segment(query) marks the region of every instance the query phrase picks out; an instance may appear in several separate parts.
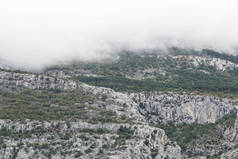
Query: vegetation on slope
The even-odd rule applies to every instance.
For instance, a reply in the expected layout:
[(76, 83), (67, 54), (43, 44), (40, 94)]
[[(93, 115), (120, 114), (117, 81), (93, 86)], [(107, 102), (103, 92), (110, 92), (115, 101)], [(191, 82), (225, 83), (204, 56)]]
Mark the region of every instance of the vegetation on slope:
[(92, 105), (97, 101), (96, 97), (88, 93), (83, 92), (80, 90), (69, 91), (49, 90), (42, 90), (40, 91), (28, 89), (22, 89), (20, 93), (16, 92), (6, 91), (2, 90), (0, 93), (1, 104), (0, 105), (0, 119), (10, 119), (14, 120), (17, 119), (50, 120), (68, 120), (79, 119), (87, 121), (91, 123), (100, 122), (123, 122), (122, 120), (118, 119), (116, 113), (111, 110), (107, 110), (103, 108), (104, 104), (102, 103), (96, 107)]
[[(111, 88), (117, 91), (127, 91), (131, 92), (152, 91), (162, 91), (166, 90), (179, 91), (198, 91), (206, 93), (234, 94), (238, 94), (238, 69), (228, 70), (223, 71), (219, 70), (212, 66), (201, 65), (197, 67), (191, 65), (185, 61), (177, 61), (170, 57), (165, 58), (161, 59), (157, 58), (158, 54), (136, 54), (125, 52), (127, 53), (121, 53), (119, 60), (113, 62), (103, 63), (98, 63), (94, 62), (90, 63), (78, 63), (68, 66), (64, 68), (72, 71), (80, 70), (79, 69), (87, 70), (94, 74), (99, 75), (98, 77), (91, 76), (79, 75), (73, 76), (73, 80), (78, 80), (90, 84), (90, 85), (101, 86)], [(152, 76), (155, 78), (139, 80), (126, 77), (133, 74), (138, 71), (144, 70), (151, 68), (158, 70), (162, 70), (165, 72), (164, 76), (157, 72), (155, 72), (149, 75), (146, 72), (144, 76)], [(207, 56), (216, 57), (238, 63), (237, 62), (236, 59), (238, 59), (236, 56), (226, 55), (206, 50), (202, 52), (202, 56)], [(183, 54), (183, 52), (178, 52), (178, 54)], [(195, 54), (193, 51), (191, 54)]]
[(193, 124), (189, 125), (185, 124), (176, 125), (176, 126), (172, 124), (168, 125), (160, 126), (161, 128), (165, 130), (166, 134), (172, 141), (176, 141), (178, 145), (182, 148), (183, 151), (186, 151), (188, 147), (194, 147), (198, 145), (205, 145), (209, 147), (209, 145), (214, 146), (216, 146), (221, 145), (223, 137), (224, 130), (234, 125), (234, 123), (236, 119), (236, 113), (232, 114), (230, 114), (226, 115), (221, 119), (215, 123), (203, 124)]

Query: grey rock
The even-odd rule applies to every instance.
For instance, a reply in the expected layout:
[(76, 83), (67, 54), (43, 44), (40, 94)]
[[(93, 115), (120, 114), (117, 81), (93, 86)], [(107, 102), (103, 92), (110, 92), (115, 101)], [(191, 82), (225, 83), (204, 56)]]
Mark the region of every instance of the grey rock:
[(215, 123), (219, 119), (221, 119), (224, 115), (229, 114), (236, 111), (237, 100), (233, 100), (223, 99), (216, 97), (212, 96), (190, 95), (181, 95), (173, 93), (167, 93), (169, 94), (164, 94), (152, 95), (146, 98), (143, 94), (137, 97), (137, 101), (139, 102), (139, 109), (140, 113), (144, 115), (150, 121), (154, 123), (160, 123), (164, 124), (171, 123), (177, 124), (182, 123), (191, 124), (196, 122), (200, 124), (211, 123)]

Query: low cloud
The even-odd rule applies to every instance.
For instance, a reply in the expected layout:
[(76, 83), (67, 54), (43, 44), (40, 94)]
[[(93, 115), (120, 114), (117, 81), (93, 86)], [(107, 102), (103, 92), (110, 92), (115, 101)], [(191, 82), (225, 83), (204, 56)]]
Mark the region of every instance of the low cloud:
[(234, 53), (238, 46), (238, 2), (235, 0), (165, 0), (103, 0), (97, 1), (89, 0), (85, 1), (77, 0), (43, 0), (39, 1), (27, 0), (2, 0), (0, 3), (0, 59), (5, 60), (20, 68), (39, 70), (49, 65), (54, 64), (60, 61), (75, 59), (86, 60), (100, 59), (107, 58), (111, 53), (120, 51), (122, 49), (136, 50), (145, 49), (163, 49), (169, 46), (186, 47), (197, 49), (209, 48), (230, 53)]

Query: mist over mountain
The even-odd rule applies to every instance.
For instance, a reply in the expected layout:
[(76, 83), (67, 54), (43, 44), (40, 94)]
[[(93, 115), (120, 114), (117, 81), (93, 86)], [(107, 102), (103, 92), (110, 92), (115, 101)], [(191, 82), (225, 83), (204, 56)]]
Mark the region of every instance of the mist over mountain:
[(38, 70), (61, 61), (69, 61), (73, 59), (85, 60), (104, 59), (110, 57), (111, 54), (125, 49), (134, 51), (148, 49), (159, 49), (164, 50), (168, 47), (174, 46), (182, 48), (187, 48), (200, 49), (207, 48), (228, 53), (236, 53), (236, 49), (238, 45), (238, 22), (237, 18), (238, 12), (238, 2), (235, 0), (181, 0), (177, 1), (167, 0), (154, 0), (148, 1), (142, 0), (138, 1), (134, 0), (120, 0), (122, 1), (108, 0), (94, 1), (90, 0), (86, 1), (66, 0), (37, 1), (25, 0), (20, 1), (14, 0), (9, 1), (3, 0), (0, 4), (0, 59), (8, 62), (18, 68)]

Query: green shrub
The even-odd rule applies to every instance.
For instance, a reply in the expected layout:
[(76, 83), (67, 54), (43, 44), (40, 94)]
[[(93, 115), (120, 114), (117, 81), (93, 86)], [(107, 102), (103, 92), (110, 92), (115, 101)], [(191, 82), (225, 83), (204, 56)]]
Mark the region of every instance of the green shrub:
[(134, 131), (130, 129), (132, 128), (128, 128), (125, 126), (120, 126), (120, 127), (117, 131), (118, 136), (119, 134), (119, 139), (129, 139), (133, 137)]
[(86, 155), (87, 154), (92, 152), (92, 149), (91, 148), (87, 148), (89, 149), (85, 150)]

